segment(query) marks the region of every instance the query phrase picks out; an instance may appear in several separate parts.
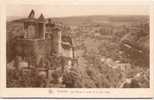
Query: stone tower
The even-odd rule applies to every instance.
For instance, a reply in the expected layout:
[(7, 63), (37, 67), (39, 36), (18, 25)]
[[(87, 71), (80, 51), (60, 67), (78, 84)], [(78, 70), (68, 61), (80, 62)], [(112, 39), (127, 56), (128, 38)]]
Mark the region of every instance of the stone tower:
[(42, 13), (38, 19), (35, 18), (35, 14), (34, 10), (32, 10), (29, 15), (28, 18), (27, 17), (24, 21), (24, 30), (25, 34), (24, 32), (24, 38), (27, 39), (45, 39), (45, 19)]

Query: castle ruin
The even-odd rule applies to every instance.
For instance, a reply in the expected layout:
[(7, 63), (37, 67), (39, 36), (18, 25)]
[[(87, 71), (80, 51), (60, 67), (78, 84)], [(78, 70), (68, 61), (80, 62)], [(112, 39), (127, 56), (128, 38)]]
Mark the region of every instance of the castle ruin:
[(49, 18), (48, 20), (44, 18), (43, 14), (41, 14), (39, 18), (35, 18), (35, 14), (34, 10), (32, 10), (27, 18), (16, 20), (16, 22), (19, 22), (23, 24), (23, 32), (24, 32), (23, 36), (17, 37), (15, 40), (14, 50), (15, 56), (20, 56), (24, 59), (28, 58), (32, 58), (34, 63), (37, 65), (42, 61), (42, 59), (49, 57), (53, 57), (53, 59), (58, 58), (56, 57), (61, 57), (65, 58), (65, 64), (69, 64), (73, 65), (73, 63), (75, 58), (74, 51), (75, 53), (71, 37), (69, 35), (63, 34), (62, 29), (64, 29), (55, 23)]

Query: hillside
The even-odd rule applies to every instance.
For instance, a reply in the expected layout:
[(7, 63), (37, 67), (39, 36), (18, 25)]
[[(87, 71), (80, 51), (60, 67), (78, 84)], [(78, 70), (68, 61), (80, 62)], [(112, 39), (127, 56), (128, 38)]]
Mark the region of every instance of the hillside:
[[(70, 30), (68, 31), (71, 36), (72, 37), (76, 52), (76, 56), (78, 59), (79, 66), (75, 69), (79, 71), (81, 76), (81, 80), (76, 80), (78, 84), (77, 87), (92, 88), (116, 88), (120, 87), (120, 84), (124, 82), (127, 78), (134, 77), (139, 74), (139, 79), (136, 80), (141, 84), (140, 88), (141, 87), (149, 88), (149, 29), (149, 20), (148, 16), (111, 16), (79, 16), (75, 17), (55, 18), (51, 19), (56, 23), (63, 23), (64, 26), (69, 27)], [(15, 36), (22, 35), (22, 24), (16, 23), (10, 20), (7, 24), (7, 31), (8, 47), (10, 42)]]

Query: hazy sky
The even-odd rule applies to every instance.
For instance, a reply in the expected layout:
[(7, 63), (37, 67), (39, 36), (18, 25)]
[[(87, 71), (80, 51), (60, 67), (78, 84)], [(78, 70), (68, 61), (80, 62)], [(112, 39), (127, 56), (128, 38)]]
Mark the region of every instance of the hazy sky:
[[(18, 0), (14, 0), (15, 2), (12, 2), (7, 5), (9, 6), (6, 6), (7, 10), (7, 16), (17, 16), (24, 17), (28, 16), (28, 15), (32, 8), (34, 10), (37, 18), (40, 14), (41, 13), (43, 13), (45, 17), (56, 17), (71, 16), (90, 15), (141, 15), (145, 14), (144, 15), (149, 13), (149, 4), (148, 0), (144, 1), (146, 0), (107, 0), (53, 0), (47, 1), (49, 0), (43, 0), (47, 2), (45, 2), (41, 1), (37, 2), (39, 0), (33, 0), (33, 2), (27, 0), (27, 2), (23, 4), (23, 2), (18, 2), (19, 1)], [(16, 1), (17, 1), (17, 3), (15, 3)], [(23, 1), (25, 0), (20, 0)]]

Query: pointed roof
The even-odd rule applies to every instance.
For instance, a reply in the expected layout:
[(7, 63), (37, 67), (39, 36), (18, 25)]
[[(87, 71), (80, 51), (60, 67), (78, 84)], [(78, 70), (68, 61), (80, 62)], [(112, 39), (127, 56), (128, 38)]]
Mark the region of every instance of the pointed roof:
[(35, 14), (34, 10), (32, 9), (28, 17), (29, 18), (34, 18)]
[(44, 23), (46, 21), (42, 13), (41, 13), (40, 17), (38, 19), (39, 22)]
[(39, 20), (44, 20), (45, 19), (42, 13), (41, 14), (39, 18)]
[(38, 19), (36, 18), (35, 17), (35, 13), (33, 9), (32, 9), (28, 17), (29, 18), (24, 18), (16, 20), (14, 21), (17, 22), (32, 22), (39, 23), (37, 22), (41, 23), (45, 23), (46, 21), (46, 20), (43, 15), (42, 13)]

